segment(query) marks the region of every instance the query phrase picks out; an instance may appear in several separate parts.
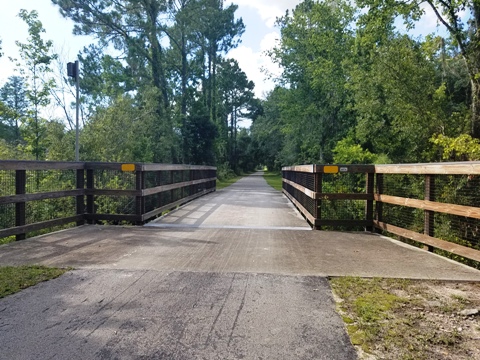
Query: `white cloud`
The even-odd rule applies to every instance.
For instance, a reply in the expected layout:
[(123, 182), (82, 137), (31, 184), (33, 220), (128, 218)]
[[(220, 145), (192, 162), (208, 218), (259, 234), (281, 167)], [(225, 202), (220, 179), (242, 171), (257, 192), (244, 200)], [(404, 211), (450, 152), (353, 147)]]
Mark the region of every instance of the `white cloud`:
[(292, 9), (302, 1), (300, 0), (240, 0), (236, 0), (235, 3), (240, 6), (244, 6), (254, 8), (259, 14), (262, 19), (268, 27), (273, 28), (275, 23), (276, 18), (284, 15), (287, 9)]
[(281, 69), (266, 55), (265, 51), (270, 50), (276, 43), (279, 37), (278, 33), (273, 32), (264, 36), (260, 43), (261, 50), (258, 52), (253, 51), (252, 48), (242, 45), (232, 50), (228, 54), (228, 56), (237, 60), (241, 69), (246, 73), (247, 77), (255, 83), (255, 93), (257, 97), (262, 98), (270, 91), (274, 88), (274, 81), (268, 78), (268, 74), (275, 76), (279, 76)]

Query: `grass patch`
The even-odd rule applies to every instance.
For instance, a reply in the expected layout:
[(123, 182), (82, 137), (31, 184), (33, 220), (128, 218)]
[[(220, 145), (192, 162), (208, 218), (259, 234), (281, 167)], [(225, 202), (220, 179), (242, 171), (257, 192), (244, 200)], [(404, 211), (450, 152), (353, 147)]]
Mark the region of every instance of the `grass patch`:
[(352, 343), (359, 351), (360, 358), (364, 358), (362, 354), (383, 359), (451, 359), (445, 354), (455, 354), (455, 359), (466, 359), (475, 358), (477, 345), (469, 340), (478, 336), (470, 325), (471, 320), (459, 315), (459, 311), (471, 300), (464, 298), (469, 295), (477, 299), (480, 288), (479, 284), (455, 284), (431, 283), (398, 279), (364, 279), (353, 277), (331, 279), (331, 285), (337, 301), (337, 308), (344, 322)]
[(263, 176), (269, 185), (275, 189), (279, 191), (282, 191), (282, 174), (279, 172), (265, 172)]
[(217, 178), (216, 183), (216, 189), (219, 190), (229, 186), (233, 184), (242, 178), (244, 176), (236, 176), (226, 179), (221, 179), (221, 180)]
[(8, 244), (9, 243), (14, 242), (16, 241), (16, 237), (14, 236), (10, 236), (8, 237), (0, 238), (0, 245)]
[(49, 267), (33, 265), (34, 266), (22, 266), (16, 267), (12, 266), (0, 267), (0, 298), (13, 294), (21, 290), (34, 285), (38, 283), (56, 278), (68, 271), (70, 269), (49, 268)]

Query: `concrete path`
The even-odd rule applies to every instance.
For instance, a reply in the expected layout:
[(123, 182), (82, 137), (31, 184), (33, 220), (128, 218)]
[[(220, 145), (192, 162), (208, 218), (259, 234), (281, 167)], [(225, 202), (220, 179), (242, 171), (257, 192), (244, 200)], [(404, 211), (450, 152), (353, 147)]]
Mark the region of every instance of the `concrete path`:
[(333, 359), (356, 359), (356, 354), (345, 333), (343, 323), (335, 311), (334, 301), (326, 277), (344, 275), (480, 281), (480, 272), (424, 251), (372, 234), (310, 231), (305, 222), (281, 194), (272, 190), (260, 176), (251, 176), (230, 187), (192, 202), (147, 227), (83, 226), (0, 247), (0, 265), (39, 264), (55, 266), (71, 266), (76, 269), (57, 279), (41, 284), (0, 300), (0, 359)]
[(183, 228), (191, 228), (254, 229), (297, 230), (310, 230), (312, 229), (285, 196), (269, 186), (264, 179), (261, 171), (241, 179), (232, 185), (213, 194), (199, 199), (184, 206), (155, 221), (151, 222), (146, 226), (170, 228), (178, 227)]

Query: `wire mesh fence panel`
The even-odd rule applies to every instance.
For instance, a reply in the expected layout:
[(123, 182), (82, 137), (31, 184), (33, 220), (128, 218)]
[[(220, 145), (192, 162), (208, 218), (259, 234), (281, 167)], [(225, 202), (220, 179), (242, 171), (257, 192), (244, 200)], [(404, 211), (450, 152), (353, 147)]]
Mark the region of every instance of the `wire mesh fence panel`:
[(12, 203), (8, 203), (10, 204), (1, 204), (0, 207), (0, 228), (3, 229), (10, 228), (15, 226), (15, 211), (16, 205)]
[(0, 170), (0, 196), (7, 196), (14, 195), (16, 190), (15, 181), (15, 171), (13, 170)]
[(322, 174), (322, 193), (334, 193), (338, 194), (359, 193), (365, 193), (366, 175), (362, 173), (339, 173), (337, 174)]
[(308, 211), (311, 215), (315, 215), (315, 213), (316, 201), (308, 196), (304, 193), (295, 188), (289, 184), (285, 183), (283, 183), (283, 188)]
[(76, 215), (76, 203), (74, 197), (63, 197), (65, 198), (48, 199), (26, 202), (26, 211), (25, 216), (26, 220), (26, 224), (32, 224), (45, 221), (57, 219), (74, 216)]
[(25, 189), (27, 194), (50, 192), (66, 190), (74, 190), (76, 187), (76, 170), (26, 170), (26, 180)]
[(283, 173), (283, 177), (288, 180), (298, 184), (312, 191), (315, 191), (315, 174), (311, 173), (307, 173), (290, 171), (284, 171)]
[(435, 201), (443, 203), (448, 203), (467, 206), (480, 207), (480, 175), (444, 175), (440, 176), (436, 175), (433, 194)]
[(320, 211), (322, 220), (365, 220), (365, 200), (348, 200), (320, 200)]
[(449, 214), (435, 213), (435, 221), (434, 236), (438, 238), (442, 239), (462, 245), (465, 245), (480, 250), (480, 220), (466, 217), (453, 215)]
[(124, 172), (119, 170), (103, 169), (94, 169), (94, 186), (96, 189), (115, 190), (136, 190), (136, 176), (134, 172)]
[(384, 175), (383, 185), (383, 189), (382, 194), (393, 196), (416, 199), (420, 200), (424, 200), (425, 196), (425, 175), (394, 174)]
[(95, 196), (94, 205), (95, 203), (95, 214), (109, 214), (128, 215), (132, 215), (136, 214), (136, 197), (130, 196), (106, 196), (103, 195), (99, 196)]
[(423, 233), (424, 229), (424, 211), (420, 209), (410, 207), (394, 205), (390, 204), (383, 204), (383, 215), (382, 217), (384, 222), (392, 225), (410, 230), (421, 233)]

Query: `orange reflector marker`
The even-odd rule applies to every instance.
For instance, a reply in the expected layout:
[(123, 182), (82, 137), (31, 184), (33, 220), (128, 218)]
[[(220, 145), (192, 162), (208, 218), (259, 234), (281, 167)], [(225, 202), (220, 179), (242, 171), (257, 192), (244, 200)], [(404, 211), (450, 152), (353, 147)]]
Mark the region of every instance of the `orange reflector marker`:
[(324, 173), (338, 173), (339, 171), (339, 170), (338, 166), (324, 166)]
[(125, 172), (131, 172), (135, 171), (135, 164), (122, 164), (121, 166), (121, 170)]

